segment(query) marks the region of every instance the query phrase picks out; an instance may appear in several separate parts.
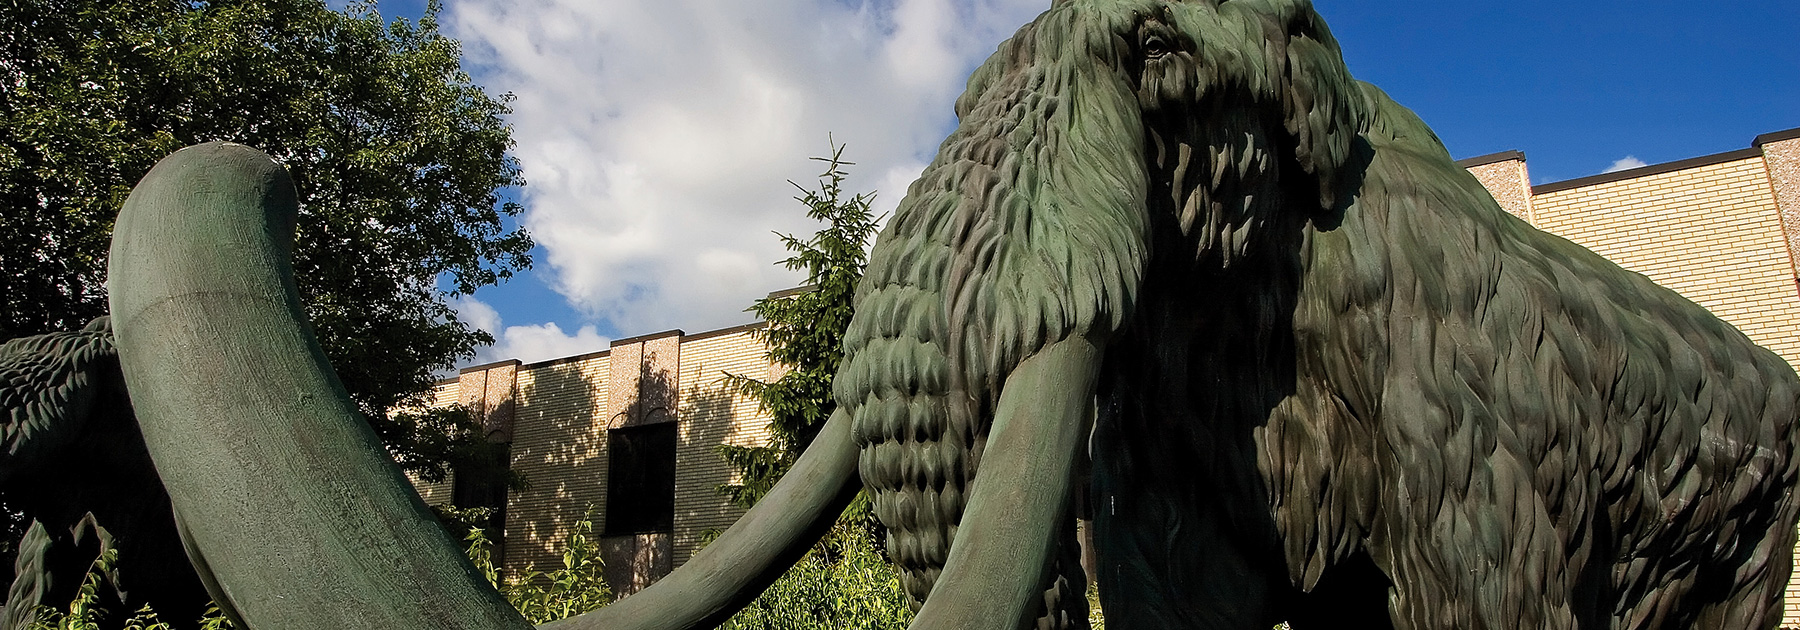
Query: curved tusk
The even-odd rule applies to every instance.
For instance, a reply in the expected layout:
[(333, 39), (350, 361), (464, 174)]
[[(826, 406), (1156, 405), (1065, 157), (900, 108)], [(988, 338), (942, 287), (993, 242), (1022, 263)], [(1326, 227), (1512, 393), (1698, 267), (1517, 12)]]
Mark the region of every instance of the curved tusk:
[[(296, 202), (288, 174), (265, 155), (241, 144), (211, 143), (180, 150), (158, 164), (133, 191), (116, 225), (110, 272), (111, 303), (122, 366), (147, 443), (172, 499), (185, 541), (219, 606), (248, 628), (380, 628), (485, 629), (530, 627), (479, 575), (436, 523), (344, 394), (305, 322), (294, 287), (289, 259)], [(716, 626), (773, 582), (827, 530), (859, 490), (849, 419), (838, 412), (767, 497), (689, 563), (646, 590), (603, 609), (549, 625), (564, 630), (683, 629)]]
[(485, 582), (425, 507), (345, 393), (306, 324), (292, 277), (290, 254), (297, 202), (287, 171), (263, 154), (242, 144), (210, 143), (182, 149), (158, 163), (132, 191), (117, 221), (109, 266), (110, 302), (121, 365), (143, 434), (192, 552), (216, 601), (246, 628), (317, 629), (530, 629), (530, 625)]
[(752, 600), (785, 572), (835, 522), (860, 488), (856, 469), (858, 452), (853, 443), (848, 413), (836, 411), (794, 466), (762, 500), (717, 539), (680, 568), (642, 591), (601, 609), (539, 627), (548, 630), (682, 630), (715, 627)]
[(1055, 538), (1067, 513), (1075, 463), (1082, 443), (1086, 415), (1092, 401), (1103, 345), (1077, 335), (1054, 343), (1019, 364), (1005, 380), (981, 465), (942, 574), (910, 628), (973, 628), (1009, 630), (1026, 626), (1037, 613), (1047, 568), (1053, 558)]

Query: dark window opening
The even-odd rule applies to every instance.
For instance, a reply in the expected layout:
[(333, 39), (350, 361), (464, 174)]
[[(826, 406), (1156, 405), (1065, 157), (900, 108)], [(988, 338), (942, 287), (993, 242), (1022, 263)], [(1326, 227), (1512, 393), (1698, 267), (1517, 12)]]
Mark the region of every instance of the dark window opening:
[(619, 535), (672, 531), (674, 502), (676, 422), (666, 422), (641, 426), (610, 430), (608, 436), (609, 476), (605, 523), (605, 535)]
[(510, 443), (490, 443), (491, 450), (458, 463), (453, 467), (451, 501), (452, 505), (459, 509), (484, 508), (490, 511), (483, 527), (491, 543), (496, 561), (504, 557), (504, 539), (507, 498), (509, 489)]

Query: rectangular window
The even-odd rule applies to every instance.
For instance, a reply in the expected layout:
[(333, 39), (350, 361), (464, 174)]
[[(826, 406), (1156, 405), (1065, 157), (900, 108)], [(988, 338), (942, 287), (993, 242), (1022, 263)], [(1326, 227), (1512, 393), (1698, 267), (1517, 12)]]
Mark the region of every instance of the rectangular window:
[(673, 531), (676, 430), (675, 421), (608, 430), (609, 477), (605, 524), (605, 535), (619, 535)]

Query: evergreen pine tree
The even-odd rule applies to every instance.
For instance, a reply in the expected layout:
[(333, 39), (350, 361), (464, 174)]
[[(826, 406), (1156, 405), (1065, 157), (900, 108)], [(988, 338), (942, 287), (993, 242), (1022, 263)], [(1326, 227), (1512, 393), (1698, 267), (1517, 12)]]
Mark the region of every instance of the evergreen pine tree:
[(754, 332), (769, 347), (766, 356), (774, 363), (791, 368), (777, 380), (766, 381), (743, 375), (726, 375), (734, 389), (757, 400), (762, 410), (771, 416), (771, 443), (762, 447), (720, 446), (720, 454), (742, 475), (743, 483), (721, 485), (717, 490), (741, 507), (749, 507), (765, 495), (794, 462), (836, 407), (832, 394), (832, 381), (843, 355), (843, 339), (852, 315), (852, 299), (867, 262), (867, 246), (880, 220), (869, 210), (874, 193), (858, 194), (845, 199), (842, 185), (846, 176), (843, 146), (833, 145), (830, 158), (811, 158), (829, 164), (814, 190), (794, 184), (803, 194), (794, 198), (807, 207), (808, 216), (827, 225), (808, 239), (777, 233), (793, 256), (778, 263), (807, 273), (806, 284), (794, 291), (780, 292), (757, 301), (749, 310), (768, 323)]

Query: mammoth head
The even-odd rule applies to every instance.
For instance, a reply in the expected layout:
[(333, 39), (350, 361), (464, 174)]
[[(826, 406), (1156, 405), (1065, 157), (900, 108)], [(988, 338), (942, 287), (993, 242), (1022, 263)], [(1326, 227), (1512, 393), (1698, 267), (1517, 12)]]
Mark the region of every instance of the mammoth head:
[[(857, 301), (835, 394), (853, 421), (863, 479), (890, 531), (889, 554), (903, 567), (908, 591), (919, 601), (958, 572), (990, 571), (996, 540), (1037, 540), (1024, 545), (1044, 563), (1069, 492), (1068, 461), (1074, 460), (1105, 340), (1129, 320), (1153, 253), (1226, 269), (1310, 222), (1341, 212), (1358, 175), (1357, 150), (1368, 107), (1324, 24), (1306, 0), (1153, 1), (1149, 0), (1066, 0), (1025, 26), (974, 73), (956, 107), (961, 123), (910, 190), (875, 246)], [(1026, 568), (1019, 594), (1055, 584), (1052, 571)], [(979, 534), (992, 520), (1045, 522), (1036, 529)], [(971, 584), (937, 590), (968, 597)]]

